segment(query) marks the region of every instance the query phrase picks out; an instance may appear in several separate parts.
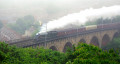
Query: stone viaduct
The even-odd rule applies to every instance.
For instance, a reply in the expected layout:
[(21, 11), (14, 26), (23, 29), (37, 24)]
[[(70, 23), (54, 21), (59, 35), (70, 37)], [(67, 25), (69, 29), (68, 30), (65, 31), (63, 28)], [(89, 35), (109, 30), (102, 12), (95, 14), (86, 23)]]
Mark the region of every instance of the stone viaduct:
[(57, 50), (61, 52), (65, 52), (67, 47), (72, 47), (73, 44), (76, 45), (79, 43), (77, 42), (81, 42), (89, 44), (93, 44), (97, 46), (101, 47), (105, 45), (107, 44), (105, 43), (109, 43), (113, 38), (118, 36), (119, 32), (119, 30), (117, 29), (113, 29), (111, 30), (107, 30), (95, 32), (89, 33), (78, 35), (74, 37), (70, 37), (60, 40), (62, 39), (52, 41), (46, 44), (46, 48), (52, 49), (53, 50)]
[(21, 41), (18, 43), (9, 44), (11, 45), (15, 44), (16, 46), (21, 47), (37, 47), (35, 46), (39, 47), (44, 46), (42, 47), (46, 48), (59, 51), (61, 52), (65, 52), (67, 47), (70, 47), (71, 48), (74, 43), (75, 47), (78, 43), (79, 42), (81, 42), (89, 44), (93, 44), (100, 47), (100, 48), (110, 42), (113, 38), (118, 36), (120, 32), (119, 26), (118, 28), (114, 29), (110, 29), (102, 30), (104, 29), (100, 30), (97, 30), (89, 32), (86, 32), (82, 34), (76, 34), (76, 36), (72, 36), (64, 38), (56, 39), (49, 41), (48, 41), (45, 43), (35, 43), (33, 39), (28, 40), (30, 39), (23, 41)]

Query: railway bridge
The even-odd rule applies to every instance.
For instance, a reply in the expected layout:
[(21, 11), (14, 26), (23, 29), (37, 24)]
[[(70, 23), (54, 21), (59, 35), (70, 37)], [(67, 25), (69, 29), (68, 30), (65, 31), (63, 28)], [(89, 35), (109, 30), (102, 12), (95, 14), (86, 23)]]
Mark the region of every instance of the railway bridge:
[(31, 38), (20, 40), (6, 42), (10, 45), (15, 45), (19, 47), (40, 47), (44, 46), (42, 47), (46, 48), (59, 51), (61, 52), (65, 52), (67, 47), (70, 47), (71, 48), (73, 44), (76, 45), (79, 43), (77, 42), (81, 42), (89, 44), (93, 44), (100, 47), (104, 46), (112, 40), (113, 38), (118, 37), (118, 36), (120, 32), (120, 27), (115, 27), (117, 28), (102, 29), (98, 30), (98, 29), (93, 30), (84, 32), (85, 33), (77, 33), (72, 35), (72, 34), (67, 36), (55, 38), (53, 39), (40, 42), (35, 42), (33, 38)]

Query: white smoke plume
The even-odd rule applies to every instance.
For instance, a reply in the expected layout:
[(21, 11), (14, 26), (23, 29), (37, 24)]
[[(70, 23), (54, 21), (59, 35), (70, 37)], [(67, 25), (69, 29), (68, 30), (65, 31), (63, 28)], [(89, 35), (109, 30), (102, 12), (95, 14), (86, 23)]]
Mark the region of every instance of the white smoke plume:
[(75, 25), (77, 25), (78, 26), (85, 23), (85, 22), (89, 20), (92, 20), (100, 18), (106, 19), (104, 18), (110, 18), (115, 16), (120, 15), (120, 5), (116, 5), (114, 6), (108, 7), (104, 7), (96, 9), (91, 8), (84, 10), (83, 10), (78, 13), (69, 14), (69, 15), (63, 17), (56, 20), (50, 21), (46, 24), (42, 24), (44, 25), (42, 26), (39, 33), (47, 32), (46, 31), (46, 27), (45, 27), (47, 24), (47, 31), (50, 31), (56, 29), (63, 28), (67, 28), (64, 26), (68, 25), (72, 25), (70, 24)]

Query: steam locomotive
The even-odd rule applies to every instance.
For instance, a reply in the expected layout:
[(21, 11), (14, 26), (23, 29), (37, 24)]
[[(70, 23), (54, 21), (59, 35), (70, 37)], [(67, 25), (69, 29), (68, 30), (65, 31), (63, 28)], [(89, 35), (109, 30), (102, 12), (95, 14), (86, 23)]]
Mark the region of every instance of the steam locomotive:
[(120, 23), (110, 23), (108, 24), (95, 25), (85, 26), (84, 26), (80, 28), (74, 29), (70, 29), (58, 31), (49, 31), (46, 33), (36, 35), (35, 40), (36, 42), (46, 40), (44, 39), (48, 40), (60, 37), (66, 37), (72, 35), (80, 34), (88, 32), (91, 32), (95, 30), (102, 30), (114, 28), (119, 27)]

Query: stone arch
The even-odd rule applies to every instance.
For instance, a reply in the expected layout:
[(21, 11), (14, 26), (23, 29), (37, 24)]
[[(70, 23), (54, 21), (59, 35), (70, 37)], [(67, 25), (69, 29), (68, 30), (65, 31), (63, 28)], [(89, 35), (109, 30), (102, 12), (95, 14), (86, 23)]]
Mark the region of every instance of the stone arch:
[(86, 43), (85, 39), (82, 39), (78, 42), (82, 43)]
[(108, 43), (110, 42), (110, 38), (109, 35), (105, 34), (102, 39), (102, 46), (104, 46)]
[(114, 33), (114, 34), (112, 39), (118, 37), (119, 37), (120, 34), (118, 32)]
[(63, 52), (67, 52), (66, 51), (68, 47), (72, 49), (72, 45), (71, 42), (67, 42), (64, 47)]
[(95, 36), (93, 37), (92, 38), (90, 43), (96, 46), (99, 46), (99, 42), (97, 37)]
[(52, 46), (48, 49), (51, 49), (55, 51), (57, 51), (57, 48), (54, 46)]

